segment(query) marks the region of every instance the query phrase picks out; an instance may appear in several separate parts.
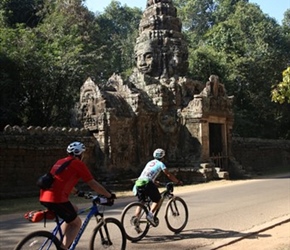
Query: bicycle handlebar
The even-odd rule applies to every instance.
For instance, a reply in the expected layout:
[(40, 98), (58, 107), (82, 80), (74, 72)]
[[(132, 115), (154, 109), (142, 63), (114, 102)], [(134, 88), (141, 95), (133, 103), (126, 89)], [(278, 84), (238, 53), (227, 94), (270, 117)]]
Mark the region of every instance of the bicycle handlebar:
[(166, 191), (165, 192), (169, 194), (172, 194), (174, 189), (174, 185), (176, 185), (172, 182), (160, 182), (158, 183), (166, 188)]
[(114, 203), (114, 198), (117, 196), (113, 195), (112, 194), (113, 198), (108, 198), (102, 195), (93, 195), (93, 194), (89, 192), (89, 193), (84, 194), (83, 198), (84, 197), (86, 199), (91, 199), (94, 204), (98, 204), (108, 206), (112, 206)]
[(175, 185), (173, 182), (158, 182), (158, 184), (165, 187), (169, 184), (170, 186), (170, 184)]
[(183, 186), (183, 182), (181, 181), (180, 181), (176, 184), (173, 182), (158, 182), (159, 185), (166, 187), (168, 185), (179, 186)]

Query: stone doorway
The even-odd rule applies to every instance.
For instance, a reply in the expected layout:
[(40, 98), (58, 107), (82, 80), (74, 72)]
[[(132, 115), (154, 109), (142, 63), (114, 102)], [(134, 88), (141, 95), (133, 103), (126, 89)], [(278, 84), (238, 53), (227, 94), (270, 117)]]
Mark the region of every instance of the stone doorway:
[(211, 160), (214, 162), (215, 166), (224, 170), (227, 169), (227, 162), (228, 158), (226, 152), (227, 151), (224, 147), (226, 139), (225, 137), (224, 128), (225, 125), (220, 123), (209, 123), (209, 152)]

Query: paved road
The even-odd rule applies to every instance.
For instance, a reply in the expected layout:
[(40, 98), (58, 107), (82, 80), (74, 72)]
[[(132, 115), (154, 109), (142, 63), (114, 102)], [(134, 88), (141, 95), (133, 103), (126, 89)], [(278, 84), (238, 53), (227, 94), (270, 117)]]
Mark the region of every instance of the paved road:
[[(275, 223), (280, 220), (290, 219), (290, 176), (284, 176), (284, 178), (273, 178), (256, 180), (236, 181), (220, 181), (186, 187), (178, 187), (176, 193), (187, 201), (190, 213), (189, 223), (185, 229), (181, 234), (177, 235), (172, 234), (166, 227), (162, 216), (158, 216), (161, 222), (159, 227), (150, 229), (148, 236), (138, 243), (127, 242), (127, 249), (172, 249), (176, 248), (183, 249), (194, 249), (207, 250), (214, 249), (220, 244), (224, 244), (225, 241), (231, 242), (240, 237), (244, 237), (249, 233), (255, 231), (256, 228)], [(12, 249), (16, 242), (30, 232), (37, 229), (43, 229), (43, 223), (30, 224), (20, 217), (23, 215), (13, 216), (0, 216), (0, 248), (4, 250)], [(119, 218), (123, 207), (136, 198), (130, 197), (118, 199), (114, 208), (107, 211), (106, 215)], [(87, 249), (88, 239), (95, 223), (91, 222), (88, 227), (78, 249)], [(262, 232), (257, 235), (259, 237), (270, 237), (267, 233)], [(47, 230), (52, 227), (53, 223), (48, 223)], [(161, 215), (165, 214), (161, 209)]]

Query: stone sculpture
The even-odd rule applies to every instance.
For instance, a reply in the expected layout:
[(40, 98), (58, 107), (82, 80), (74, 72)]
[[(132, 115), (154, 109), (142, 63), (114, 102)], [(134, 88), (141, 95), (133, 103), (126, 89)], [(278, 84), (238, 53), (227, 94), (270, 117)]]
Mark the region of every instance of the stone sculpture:
[[(217, 117), (221, 116), (226, 126), (226, 134), (230, 131), (232, 123), (232, 98), (228, 98), (224, 87), (219, 81), (218, 76), (211, 75), (208, 82), (204, 84), (186, 77), (188, 66), (188, 51), (186, 42), (181, 31), (181, 21), (177, 16), (177, 12), (171, 0), (148, 0), (139, 28), (139, 33), (134, 50), (136, 63), (136, 67), (130, 77), (124, 81), (120, 76), (114, 74), (102, 88), (89, 79), (82, 86), (80, 99), (81, 119), (85, 127), (93, 131), (104, 157), (103, 166), (98, 166), (106, 171), (117, 168), (138, 172), (149, 158), (156, 147), (163, 147), (167, 153), (167, 166), (180, 167), (196, 167), (202, 162), (210, 160), (209, 147), (206, 142), (209, 135), (204, 124), (213, 121), (211, 116)], [(223, 138), (228, 141), (230, 137)]]

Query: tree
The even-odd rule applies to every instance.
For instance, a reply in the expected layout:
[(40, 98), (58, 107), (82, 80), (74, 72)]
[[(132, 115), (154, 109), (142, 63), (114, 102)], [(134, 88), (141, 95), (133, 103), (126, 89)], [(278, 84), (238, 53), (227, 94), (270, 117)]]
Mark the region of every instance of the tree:
[[(68, 1), (46, 0), (23, 0), (20, 5), (19, 0), (2, 0), (1, 5), (4, 9), (0, 13), (1, 20), (0, 31), (0, 85), (1, 93), (0, 110), (0, 128), (8, 124), (43, 126), (70, 126), (71, 110), (79, 99), (79, 89), (88, 76), (99, 82), (105, 82), (115, 72), (124, 73), (129, 71), (133, 64), (133, 48), (142, 11), (136, 8), (121, 7), (118, 2), (112, 2), (104, 14), (96, 16), (83, 5), (83, 0)], [(39, 19), (35, 26), (29, 26), (26, 19), (21, 18), (19, 9), (29, 9), (29, 5), (33, 7), (33, 15)], [(35, 2), (41, 4), (36, 7)]]
[[(15, 124), (22, 125), (47, 126), (69, 126), (71, 117), (71, 111), (78, 99), (80, 87), (87, 76), (88, 72), (91, 68), (91, 62), (94, 57), (91, 53), (97, 45), (92, 42), (90, 28), (92, 28), (94, 17), (82, 4), (82, 1), (63, 2), (57, 1), (45, 1), (42, 11), (43, 20), (36, 27), (30, 28), (22, 24), (16, 24), (11, 28), (2, 28), (0, 34), (0, 59), (11, 64), (14, 68), (1, 70), (0, 88), (5, 90), (4, 94), (5, 98), (1, 102), (1, 110), (5, 110), (4, 121)], [(14, 85), (22, 93), (18, 95), (7, 96), (9, 92), (13, 93)], [(20, 104), (7, 109), (7, 104), (16, 102)], [(6, 118), (9, 111), (13, 111), (9, 118)], [(12, 101), (13, 96), (18, 98)], [(93, 49), (88, 52), (88, 48)], [(1, 124), (2, 127), (7, 124)]]
[(43, 0), (3, 0), (1, 1), (0, 2), (0, 26), (15, 27), (15, 25), (22, 23), (30, 27), (35, 27), (41, 19), (41, 17), (37, 14), (43, 4)]
[(178, 9), (178, 17), (182, 19), (183, 27), (184, 31), (190, 31), (200, 35), (204, 34), (208, 29), (212, 27), (215, 22), (213, 13), (215, 12), (216, 5), (214, 0), (193, 0), (189, 1), (185, 0), (174, 0), (174, 4)]
[[(2, 129), (8, 124), (21, 124), (21, 120), (19, 116), (19, 110), (21, 110), (21, 101), (19, 100), (24, 100), (22, 88), (20, 84), (20, 78), (19, 71), (15, 70), (19, 68), (16, 61), (13, 60), (3, 53), (0, 48), (0, 109), (0, 129)], [(12, 42), (15, 38), (14, 34), (5, 34), (7, 37), (8, 35)], [(0, 40), (4, 34), (3, 29), (0, 35)]]
[[(142, 13), (140, 9), (123, 6), (117, 1), (112, 1), (102, 14), (90, 12), (83, 4), (84, 0), (67, 1), (49, 0), (20, 0), (0, 0), (0, 7), (0, 115), (0, 128), (8, 124), (43, 126), (70, 126), (71, 110), (79, 97), (79, 89), (87, 77), (92, 77), (95, 82), (104, 84), (113, 73), (120, 73), (125, 80), (134, 67), (133, 52)], [(184, 34), (187, 38), (189, 50), (189, 77), (206, 82), (210, 74), (217, 74), (226, 87), (228, 94), (235, 96), (235, 117), (234, 132), (244, 136), (276, 138), (289, 138), (289, 105), (286, 101), (281, 105), (271, 101), (271, 86), (275, 86), (282, 81), (281, 73), (289, 64), (290, 52), (289, 9), (285, 13), (282, 27), (273, 19), (263, 13), (257, 5), (251, 4), (246, 0), (174, 0), (175, 5), (178, 9), (178, 17), (182, 18)]]
[(290, 103), (290, 67), (289, 67), (283, 71), (283, 81), (276, 85), (277, 86), (272, 86), (274, 87), (272, 91), (272, 101), (278, 103), (282, 104), (286, 102)]
[(140, 9), (136, 8), (130, 8), (126, 6), (122, 6), (118, 1), (112, 1), (109, 6), (105, 9), (104, 13), (96, 16), (96, 21), (99, 32), (98, 43), (101, 44), (103, 53), (102, 59), (102, 63), (96, 70), (96, 79), (104, 82), (114, 73), (121, 73), (125, 76), (128, 76), (131, 72), (134, 65), (133, 56), (135, 41), (137, 37), (138, 27), (142, 13)]
[(290, 9), (287, 9), (284, 13), (284, 17), (282, 21), (282, 25), (289, 28), (290, 30)]
[[(289, 53), (287, 49), (287, 41), (284, 36), (282, 28), (278, 25), (276, 21), (263, 13), (258, 6), (242, 0), (236, 1), (222, 0), (224, 1), (215, 1), (215, 5), (211, 14), (212, 16), (211, 28), (207, 27), (200, 29), (197, 36), (195, 29), (190, 29), (186, 30), (186, 34), (189, 39), (189, 74), (194, 77), (205, 82), (210, 74), (217, 74), (225, 85), (229, 95), (235, 95), (235, 101), (234, 105), (235, 113), (235, 117), (234, 132), (243, 136), (249, 136), (274, 138), (278, 136), (278, 129), (281, 123), (277, 123), (277, 116), (286, 118), (287, 110), (278, 110), (278, 106), (272, 103), (269, 97), (271, 89), (271, 85), (276, 82), (282, 69), (287, 63)], [(186, 1), (192, 6), (200, 1), (196, 0)], [(189, 9), (190, 13), (202, 13), (195, 9)], [(202, 27), (197, 24), (191, 27)], [(199, 38), (197, 41), (191, 38)]]

